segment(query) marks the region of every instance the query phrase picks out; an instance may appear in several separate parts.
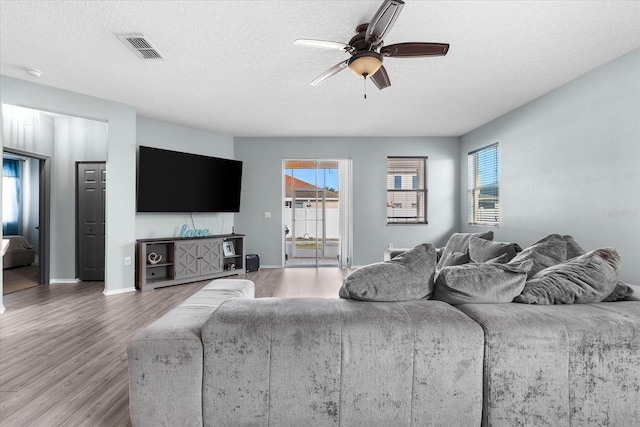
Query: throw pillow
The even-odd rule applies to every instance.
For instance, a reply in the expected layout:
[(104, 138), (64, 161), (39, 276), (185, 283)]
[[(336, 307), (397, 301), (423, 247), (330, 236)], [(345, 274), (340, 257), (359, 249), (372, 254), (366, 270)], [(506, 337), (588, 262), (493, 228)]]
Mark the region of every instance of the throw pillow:
[(486, 261), (486, 263), (495, 263), (504, 264), (508, 263), (509, 259), (507, 254), (506, 253), (490, 260)]
[(506, 254), (508, 259), (507, 262), (514, 258), (517, 252), (516, 246), (519, 250), (518, 244), (511, 243), (490, 241), (473, 236), (469, 240), (469, 257), (472, 263), (483, 263), (501, 256), (501, 255)]
[(566, 257), (567, 260), (572, 259), (585, 254), (587, 252), (579, 246), (575, 241), (571, 235), (564, 235), (563, 237), (566, 243), (566, 248), (567, 252)]
[(346, 277), (338, 295), (343, 298), (350, 298), (367, 301), (401, 301), (424, 298), (430, 296), (433, 291), (436, 255), (434, 246), (430, 244), (421, 244), (412, 249), (401, 254), (390, 260), (361, 267), (350, 274)]
[(525, 260), (519, 263), (505, 264), (468, 264), (443, 268), (437, 277), (434, 292), (434, 298), (454, 305), (466, 303), (502, 303), (511, 302), (513, 298), (520, 294), (525, 285), (527, 273), (534, 263), (529, 260)]
[(444, 261), (443, 259), (442, 267), (461, 265), (469, 263), (470, 261), (469, 255), (467, 253), (455, 252), (448, 255)]
[(624, 300), (631, 296), (634, 292), (632, 288), (627, 284), (621, 281), (619, 281), (616, 285), (611, 293), (601, 301), (604, 302), (612, 302), (617, 301)]
[(485, 231), (487, 232), (473, 233), (453, 233), (449, 239), (443, 251), (443, 254), (440, 259), (437, 266), (438, 269), (442, 268), (442, 265), (449, 254), (456, 252), (461, 253), (468, 253), (469, 249), (469, 242), (472, 236), (487, 240), (493, 240), (493, 231)]
[(566, 243), (563, 237), (557, 234), (551, 234), (538, 241), (515, 256), (510, 262), (518, 263), (528, 259), (533, 260), (533, 266), (528, 274), (528, 279), (537, 273), (542, 270), (565, 261), (566, 259)]
[(527, 281), (522, 294), (515, 298), (514, 302), (533, 304), (564, 304), (600, 302), (612, 292), (618, 282), (618, 272), (620, 257), (616, 250), (612, 248), (605, 248), (595, 250), (573, 259), (547, 268), (539, 272), (531, 279)]

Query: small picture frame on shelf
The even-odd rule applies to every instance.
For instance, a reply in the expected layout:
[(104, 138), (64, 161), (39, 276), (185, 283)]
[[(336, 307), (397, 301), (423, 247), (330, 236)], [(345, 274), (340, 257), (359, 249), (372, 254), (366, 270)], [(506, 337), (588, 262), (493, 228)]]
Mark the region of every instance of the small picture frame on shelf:
[(224, 241), (223, 244), (223, 252), (224, 256), (228, 257), (229, 256), (235, 256), (235, 252), (234, 243), (231, 241)]

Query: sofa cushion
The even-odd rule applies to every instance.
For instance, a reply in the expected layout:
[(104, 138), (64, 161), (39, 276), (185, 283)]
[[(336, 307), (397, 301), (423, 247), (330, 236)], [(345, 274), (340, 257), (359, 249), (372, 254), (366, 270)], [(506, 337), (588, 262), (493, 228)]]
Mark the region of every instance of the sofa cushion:
[(478, 263), (487, 262), (503, 255), (507, 255), (507, 262), (514, 258), (520, 248), (517, 244), (513, 243), (491, 241), (473, 236), (469, 240), (469, 257), (471, 262)]
[(453, 233), (447, 242), (443, 251), (443, 254), (438, 262), (437, 269), (442, 268), (443, 260), (450, 254), (455, 252), (464, 253), (468, 253), (469, 249), (469, 242), (472, 236), (475, 236), (487, 240), (492, 240), (494, 235), (492, 231), (485, 231), (487, 232), (473, 233)]
[(630, 301), (606, 304), (600, 303), (563, 306), (554, 305), (494, 304), (465, 304), (456, 307), (482, 325), (485, 332), (485, 353), (483, 426), (635, 426), (640, 418), (640, 368), (640, 303)]
[(520, 294), (525, 285), (528, 270), (532, 267), (532, 261), (525, 260), (517, 264), (482, 263), (475, 263), (442, 268), (439, 273), (435, 285), (434, 298), (454, 305), (466, 303), (496, 303), (511, 302), (513, 298)]
[(346, 277), (338, 295), (343, 298), (350, 298), (367, 301), (400, 301), (424, 298), (429, 296), (433, 292), (436, 255), (434, 246), (430, 244), (421, 244), (412, 249), (401, 254), (390, 260), (365, 266), (354, 271)]
[(566, 260), (566, 243), (563, 237), (557, 234), (551, 234), (533, 244), (525, 249), (514, 257), (511, 262), (518, 263), (524, 260), (533, 260), (533, 265), (528, 274), (529, 278), (545, 268), (558, 264)]
[(612, 292), (618, 282), (618, 272), (620, 257), (616, 250), (612, 248), (605, 248), (595, 250), (560, 264), (544, 269), (528, 280), (521, 295), (515, 298), (514, 302), (533, 304), (564, 304), (600, 302)]
[(180, 304), (136, 334), (130, 341), (127, 348), (129, 375), (129, 400), (131, 423), (135, 426), (154, 426), (165, 425), (180, 426), (203, 425), (202, 412), (202, 380), (203, 348), (201, 339), (202, 327), (214, 311), (225, 301), (232, 299), (254, 298), (255, 290), (253, 282), (242, 279), (219, 279), (211, 282)]
[(202, 336), (204, 348), (203, 411), (207, 426), (267, 425), (278, 426), (351, 426), (430, 425), (479, 426), (481, 421), (482, 394), (483, 334), (481, 327), (460, 311), (440, 301), (418, 300), (386, 303), (331, 299), (294, 299), (261, 298), (252, 300), (231, 300), (222, 304), (205, 324)]

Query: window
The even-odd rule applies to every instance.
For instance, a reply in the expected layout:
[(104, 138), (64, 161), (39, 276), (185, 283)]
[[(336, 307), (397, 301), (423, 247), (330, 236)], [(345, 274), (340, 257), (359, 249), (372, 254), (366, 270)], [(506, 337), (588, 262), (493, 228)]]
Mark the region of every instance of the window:
[(16, 235), (21, 234), (21, 219), (22, 203), (21, 192), (22, 186), (21, 182), (22, 160), (7, 158), (3, 158), (2, 177), (2, 215), (3, 235)]
[(426, 178), (426, 157), (387, 157), (387, 224), (426, 224), (426, 203), (427, 199)]
[(402, 187), (402, 177), (398, 175), (397, 175), (395, 176), (394, 177), (394, 189), (401, 189)]
[(473, 151), (468, 154), (468, 222), (472, 225), (491, 225), (495, 226), (499, 225), (500, 217), (499, 186), (499, 151), (498, 142), (489, 146)]

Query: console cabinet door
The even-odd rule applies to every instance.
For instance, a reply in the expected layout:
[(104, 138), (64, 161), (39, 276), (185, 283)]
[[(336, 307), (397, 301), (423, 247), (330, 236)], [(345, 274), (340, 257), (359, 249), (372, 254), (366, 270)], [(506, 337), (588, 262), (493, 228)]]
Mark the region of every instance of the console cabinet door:
[(223, 267), (222, 244), (222, 239), (211, 239), (199, 242), (200, 274), (204, 276), (221, 272)]
[(221, 272), (223, 270), (222, 243), (223, 239), (206, 239), (205, 240), (178, 242), (175, 245), (175, 279), (181, 279), (193, 277), (209, 275)]
[(198, 247), (201, 242), (193, 241), (186, 241), (182, 242), (176, 242), (175, 247), (175, 279), (181, 279), (198, 276), (200, 276)]

